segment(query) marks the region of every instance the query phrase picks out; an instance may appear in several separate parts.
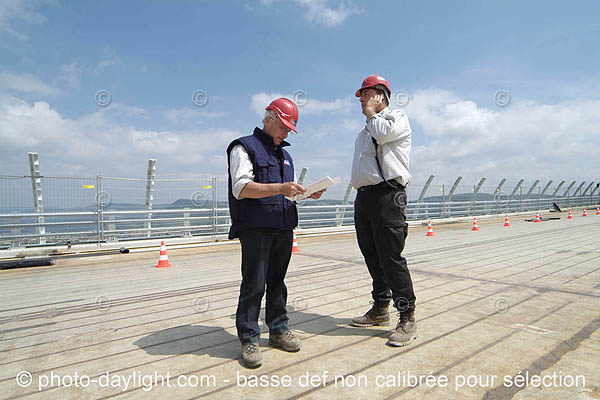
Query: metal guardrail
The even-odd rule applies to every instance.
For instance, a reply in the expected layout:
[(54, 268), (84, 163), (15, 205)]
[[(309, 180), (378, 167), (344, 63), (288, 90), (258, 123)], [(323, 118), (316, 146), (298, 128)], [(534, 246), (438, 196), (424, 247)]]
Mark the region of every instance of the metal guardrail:
[[(11, 247), (19, 247), (25, 245), (55, 244), (64, 243), (109, 242), (156, 237), (216, 236), (227, 232), (230, 225), (229, 211), (227, 207), (212, 207), (140, 210), (112, 210), (101, 207), (95, 211), (78, 211), (31, 213), (0, 213), (0, 245)], [(407, 220), (417, 220), (513, 213), (551, 209), (554, 202), (562, 208), (592, 206), (600, 203), (600, 195), (581, 197), (555, 197), (544, 199), (523, 199), (519, 198), (502, 201), (466, 201), (409, 203), (407, 207)], [(313, 201), (299, 205), (299, 228), (307, 228), (352, 226), (354, 206), (351, 202), (334, 204), (330, 201), (326, 204)]]
[[(37, 153), (30, 153), (30, 176), (12, 176), (0, 175), (0, 248), (71, 243), (102, 243), (153, 238), (205, 236), (215, 238), (228, 232), (231, 223), (227, 203), (227, 181), (214, 178), (176, 179), (155, 179), (156, 160), (148, 160), (147, 179), (104, 177), (54, 177), (41, 175)], [(600, 184), (573, 181), (563, 189), (567, 182), (563, 180), (548, 191), (554, 181), (548, 181), (542, 190), (537, 179), (527, 190), (523, 188), (524, 179), (520, 179), (511, 191), (503, 192), (502, 188), (507, 181), (504, 177), (497, 186), (483, 186), (487, 178), (482, 178), (477, 185), (460, 185), (463, 178), (459, 176), (452, 186), (431, 184), (435, 176), (431, 175), (424, 185), (411, 184), (407, 189), (409, 199), (418, 199), (407, 205), (407, 221), (510, 213), (548, 209), (555, 203), (564, 208), (587, 206), (596, 207), (600, 202)], [(349, 182), (330, 187), (321, 200), (305, 200), (298, 203), (300, 228), (321, 228), (352, 227), (354, 207), (351, 197), (353, 189)], [(307, 169), (302, 169), (301, 178), (305, 177)]]

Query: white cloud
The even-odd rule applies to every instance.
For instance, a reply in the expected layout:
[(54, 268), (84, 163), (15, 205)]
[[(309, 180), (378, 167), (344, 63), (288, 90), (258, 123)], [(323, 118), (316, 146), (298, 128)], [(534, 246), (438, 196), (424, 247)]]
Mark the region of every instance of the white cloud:
[[(335, 1), (327, 0), (293, 0), (305, 9), (305, 18), (311, 23), (329, 27), (337, 26), (343, 23), (349, 16), (362, 13), (364, 11), (350, 2), (337, 2), (337, 6), (331, 6), (330, 3), (336, 3)], [(261, 4), (265, 6), (270, 6), (278, 0), (261, 0)]]
[(357, 134), (361, 131), (364, 126), (364, 118), (357, 116), (357, 118), (352, 118), (336, 119), (321, 124), (315, 128), (309, 127), (302, 129), (302, 133), (309, 135), (311, 140), (315, 139), (321, 142), (326, 141), (336, 141), (338, 144), (338, 149), (345, 142), (347, 146), (353, 144), (353, 140), (347, 140), (350, 138), (355, 138)]
[(557, 179), (588, 176), (600, 172), (600, 163), (596, 160), (600, 150), (600, 99), (576, 99), (556, 104), (541, 104), (531, 101), (514, 101), (506, 108), (489, 109), (460, 98), (451, 92), (437, 89), (417, 91), (405, 109), (413, 126), (419, 126), (421, 132), (431, 140), (427, 145), (413, 146), (411, 168), (415, 176), (415, 182), (423, 182), (429, 174), (436, 174), (436, 181), (451, 182), (459, 175), (470, 176), (474, 181), (483, 176), (496, 183), (503, 177), (518, 179)]
[(362, 13), (364, 11), (350, 3), (340, 2), (337, 7), (329, 7), (330, 2), (326, 0), (294, 0), (299, 4), (300, 4), (306, 8), (306, 18), (312, 23), (314, 23), (329, 27), (338, 25), (344, 22), (350, 15)]
[[(296, 100), (296, 104), (303, 104), (299, 106), (299, 117), (310, 115), (335, 114), (347, 114), (352, 111), (354, 104), (353, 97), (348, 96), (343, 98), (339, 98), (328, 102), (315, 99), (308, 95), (308, 99), (302, 95), (300, 101)], [(294, 100), (294, 94), (268, 93), (263, 92), (252, 95), (250, 109), (262, 116), (265, 108), (272, 100), (282, 97)]]
[[(415, 92), (405, 109), (414, 131), (411, 164), (414, 186), (422, 185), (430, 174), (437, 175), (434, 184), (450, 184), (461, 174), (464, 185), (475, 183), (482, 177), (488, 177), (487, 185), (494, 186), (505, 176), (509, 181), (541, 179), (543, 184), (549, 180), (575, 179), (598, 180), (600, 145), (600, 99), (576, 99), (554, 104), (542, 104), (531, 101), (514, 101), (507, 107), (486, 108), (446, 90), (430, 89)], [(171, 124), (161, 129), (146, 126), (157, 114), (134, 106), (114, 104), (90, 114), (74, 119), (67, 118), (45, 101), (30, 103), (13, 96), (0, 93), (0, 173), (13, 173), (20, 165), (19, 174), (27, 171), (26, 152), (39, 151), (45, 172), (67, 175), (89, 175), (142, 176), (148, 158), (158, 158), (161, 172), (176, 177), (209, 174), (223, 177), (225, 173), (224, 149), (230, 141), (243, 134), (220, 123), (219, 129), (197, 128), (203, 124), (191, 123), (187, 125)], [(301, 116), (300, 134), (291, 136), (291, 151), (297, 167), (309, 166), (313, 178), (326, 175), (349, 177), (355, 136), (365, 121), (358, 108), (348, 114), (331, 101), (333, 111), (320, 114), (303, 121)], [(205, 111), (184, 107), (163, 112), (159, 117), (167, 121), (206, 121)], [(274, 93), (259, 93), (252, 97), (251, 109), (262, 116), (265, 104), (282, 94)], [(143, 128), (132, 123), (141, 116)]]
[(0, 89), (5, 89), (12, 90), (24, 93), (33, 93), (41, 95), (56, 95), (61, 94), (59, 90), (43, 82), (35, 75), (26, 73), (22, 74), (17, 74), (5, 72), (0, 74)]
[(2, 0), (0, 3), (0, 32), (5, 32), (24, 41), (28, 40), (28, 36), (13, 29), (13, 26), (18, 23), (35, 24), (40, 24), (46, 22), (46, 17), (34, 9), (41, 3), (49, 3), (52, 1), (46, 0)]
[[(70, 119), (63, 116), (46, 102), (42, 101), (31, 104), (15, 97), (0, 94), (0, 141), (3, 145), (0, 169), (3, 173), (14, 172), (13, 162), (23, 159), (21, 164), (26, 165), (26, 152), (31, 151), (39, 152), (44, 161), (44, 170), (48, 173), (55, 173), (67, 175), (81, 174), (123, 176), (137, 176), (135, 165), (142, 171), (148, 158), (157, 158), (163, 167), (162, 171), (179, 171), (188, 173), (197, 169), (198, 174), (209, 172), (223, 176), (226, 170), (226, 164), (220, 165), (211, 164), (212, 160), (219, 159), (228, 143), (235, 138), (242, 135), (238, 132), (226, 129), (204, 130), (164, 130), (140, 129), (122, 122), (115, 122), (108, 110), (114, 105), (77, 119)], [(119, 105), (122, 111), (139, 113), (141, 108)], [(68, 165), (69, 170), (63, 170)]]
[(98, 63), (92, 72), (94, 75), (98, 75), (102, 73), (105, 69), (113, 66), (122, 64), (121, 59), (116, 55), (115, 51), (110, 48), (106, 48), (104, 51), (104, 59), (98, 62)]

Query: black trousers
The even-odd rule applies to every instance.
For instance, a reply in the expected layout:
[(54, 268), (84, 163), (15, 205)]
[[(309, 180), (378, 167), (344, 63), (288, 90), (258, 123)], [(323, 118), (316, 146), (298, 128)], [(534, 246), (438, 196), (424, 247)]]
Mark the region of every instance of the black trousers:
[(408, 230), (405, 213), (407, 202), (407, 196), (404, 188), (395, 188), (380, 186), (369, 190), (358, 192), (355, 203), (354, 220), (358, 243), (372, 278), (372, 296), (375, 302), (386, 302), (392, 299), (396, 308), (401, 312), (414, 310), (416, 297), (414, 293), (412, 281), (406, 260), (401, 254), (404, 248)]
[(291, 255), (293, 239), (293, 231), (280, 231), (254, 229), (245, 231), (239, 233), (242, 250), (242, 280), (236, 316), (236, 325), (239, 339), (242, 344), (258, 342), (260, 335), (258, 320), (261, 307), (261, 301), (266, 291), (266, 304), (265, 321), (271, 334), (281, 334), (288, 330), (288, 319), (286, 307), (287, 295), (287, 288), (284, 281)]

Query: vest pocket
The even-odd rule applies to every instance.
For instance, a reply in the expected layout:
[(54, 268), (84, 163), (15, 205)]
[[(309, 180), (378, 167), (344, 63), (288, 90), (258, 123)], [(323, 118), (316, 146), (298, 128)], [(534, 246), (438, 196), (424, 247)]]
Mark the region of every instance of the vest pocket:
[(255, 173), (258, 182), (265, 183), (277, 183), (278, 181), (276, 175), (276, 171), (277, 167), (276, 163), (269, 160), (257, 160), (258, 169)]

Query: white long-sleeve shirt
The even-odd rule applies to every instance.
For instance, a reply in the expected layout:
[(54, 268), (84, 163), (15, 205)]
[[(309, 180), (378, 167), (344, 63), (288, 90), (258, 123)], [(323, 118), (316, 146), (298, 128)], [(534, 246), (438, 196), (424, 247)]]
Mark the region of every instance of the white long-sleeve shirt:
[[(247, 183), (254, 181), (255, 175), (254, 176), (253, 166), (247, 151), (243, 145), (239, 144), (232, 148), (230, 153), (229, 172), (232, 179), (232, 191), (235, 198), (239, 200), (244, 197), (240, 197), (240, 193)], [(294, 181), (296, 181), (296, 177), (294, 173)]]
[(239, 200), (240, 199), (240, 193), (244, 187), (249, 182), (254, 181), (254, 177), (253, 166), (248, 154), (244, 146), (239, 144), (232, 148), (230, 154), (229, 171), (232, 181), (232, 191), (235, 198)]
[(383, 182), (375, 157), (375, 147), (371, 139), (373, 138), (378, 142), (378, 156), (383, 173), (386, 180), (396, 179), (401, 184), (405, 186), (409, 184), (412, 178), (409, 172), (409, 166), (411, 142), (411, 129), (406, 114), (400, 110), (391, 110), (387, 107), (370, 118), (363, 129), (359, 134), (355, 142), (355, 148), (352, 166), (351, 179), (352, 185), (357, 189), (363, 186), (374, 185)]

